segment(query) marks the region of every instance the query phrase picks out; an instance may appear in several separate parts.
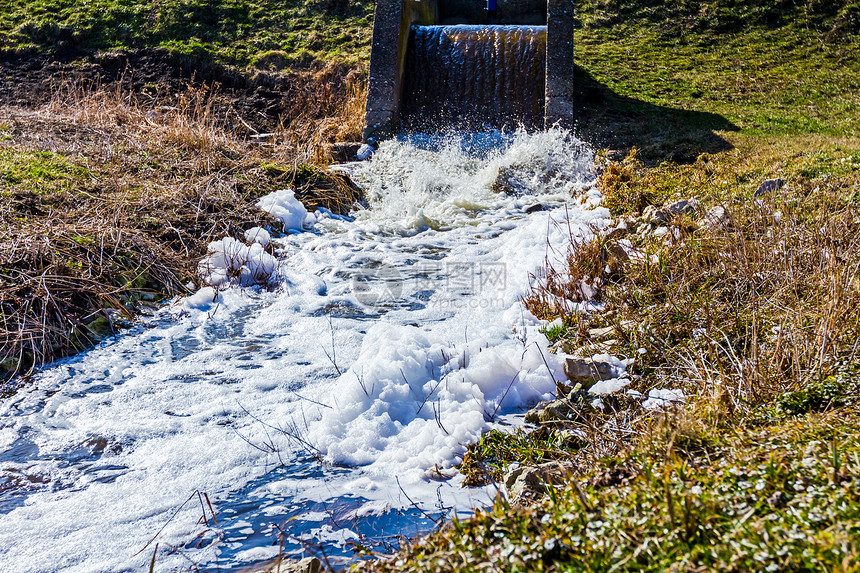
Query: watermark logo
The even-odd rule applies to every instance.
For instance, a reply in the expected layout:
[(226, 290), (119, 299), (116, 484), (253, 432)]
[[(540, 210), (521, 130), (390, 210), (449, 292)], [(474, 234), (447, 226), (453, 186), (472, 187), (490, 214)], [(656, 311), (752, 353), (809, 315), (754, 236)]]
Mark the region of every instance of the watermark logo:
[(401, 270), (381, 261), (369, 261), (352, 274), (352, 288), (358, 302), (367, 307), (388, 306), (419, 301), (425, 306), (440, 308), (503, 308), (506, 300), (507, 270), (505, 263), (478, 263), (466, 261), (422, 261)]
[(401, 300), (403, 289), (403, 278), (398, 269), (384, 262), (372, 260), (366, 263), (352, 275), (352, 289), (359, 303), (368, 307), (375, 307), (393, 303)]

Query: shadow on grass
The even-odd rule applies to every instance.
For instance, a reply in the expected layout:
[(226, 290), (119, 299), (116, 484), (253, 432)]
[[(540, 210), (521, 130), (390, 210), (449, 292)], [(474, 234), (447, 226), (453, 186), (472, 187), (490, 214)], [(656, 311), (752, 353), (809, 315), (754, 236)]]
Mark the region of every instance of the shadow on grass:
[(693, 162), (701, 153), (715, 153), (729, 150), (734, 147), (714, 131), (737, 131), (738, 127), (720, 115), (711, 113), (678, 109), (657, 105), (618, 94), (596, 80), (583, 68), (576, 66), (575, 73), (574, 111), (576, 118), (576, 133), (582, 139), (600, 147), (605, 147), (625, 153), (634, 147), (640, 149), (639, 158), (648, 163), (658, 163), (662, 161), (685, 163)]

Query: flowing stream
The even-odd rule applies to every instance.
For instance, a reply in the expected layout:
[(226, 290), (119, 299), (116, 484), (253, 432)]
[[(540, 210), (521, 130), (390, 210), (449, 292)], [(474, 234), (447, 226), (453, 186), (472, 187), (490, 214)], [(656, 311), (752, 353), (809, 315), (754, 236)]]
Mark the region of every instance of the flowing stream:
[[(44, 369), (15, 394), (0, 401), (0, 570), (20, 572), (147, 571), (154, 551), (157, 570), (230, 570), (280, 554), (299, 556), (323, 549), (334, 560), (350, 558), (356, 544), (385, 552), (396, 546), (398, 536), (427, 532), (440, 520), (490, 502), (497, 490), (462, 488), (454, 467), (468, 442), (554, 392), (554, 379), (563, 376), (560, 359), (549, 353), (539, 323), (519, 304), (533, 272), (547, 259), (562, 257), (572, 235), (588, 235), (591, 225), (603, 226), (609, 215), (591, 189), (592, 152), (569, 134), (553, 131), (528, 135), (523, 133), (421, 137), (385, 142), (370, 161), (345, 167), (366, 190), (369, 206), (346, 219), (318, 213), (313, 228), (276, 239), (279, 285), (271, 289), (230, 287), (215, 296), (174, 300), (154, 317), (84, 353)], [(495, 193), (489, 189), (501, 170), (517, 184), (518, 196)]]

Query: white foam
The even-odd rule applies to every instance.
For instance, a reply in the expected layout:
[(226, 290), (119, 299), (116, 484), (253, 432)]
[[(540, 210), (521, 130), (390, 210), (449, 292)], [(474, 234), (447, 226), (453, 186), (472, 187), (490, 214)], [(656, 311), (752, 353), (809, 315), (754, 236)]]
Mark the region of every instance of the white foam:
[(203, 287), (192, 295), (182, 299), (181, 304), (187, 310), (194, 310), (207, 312), (221, 302), (222, 298), (221, 294), (214, 287)]
[(245, 231), (244, 236), (247, 243), (258, 243), (265, 248), (271, 243), (271, 237), (268, 231), (260, 227), (253, 227)]
[[(227, 568), (250, 559), (277, 537), (273, 522), (343, 543), (357, 534), (302, 517), (348, 501), (362, 515), (410, 510), (413, 502), (432, 512), (439, 499), (459, 512), (490, 500), (494, 491), (460, 489), (461, 477), (437, 481), (436, 469), (449, 476), (468, 442), (499, 420), (549, 396), (563, 373), (561, 358), (548, 353), (540, 325), (519, 304), (533, 273), (544, 260), (562, 260), (569, 238), (607, 224), (609, 213), (601, 208), (586, 210), (569, 201), (570, 191), (586, 184), (592, 156), (563, 133), (511, 136), (507, 150), (486, 150), (477, 159), (453, 141), (430, 153), (407, 142), (384, 143), (371, 160), (351, 169), (370, 190), (372, 208), (358, 213), (354, 221), (319, 213), (313, 233), (294, 233), (273, 241), (280, 257), (271, 290), (232, 288), (203, 290), (176, 305), (137, 335), (117, 338), (35, 376), (30, 386), (0, 404), (0, 417), (37, 452), (20, 463), (30, 472), (50, 476), (50, 484), (17, 493), (22, 501), (0, 517), (0, 568), (24, 572), (138, 570), (147, 568), (157, 534), (159, 571), (189, 567), (188, 559)], [(531, 187), (531, 195), (515, 197), (493, 193), (488, 189), (500, 166), (515, 167)], [(219, 527), (205, 524), (196, 491), (206, 492), (219, 516)], [(209, 255), (238, 254), (255, 247), (224, 239)], [(249, 538), (230, 527), (239, 522), (257, 532)], [(309, 454), (349, 467), (314, 465)], [(84, 452), (84, 462), (69, 463), (70, 452)], [(537, 202), (549, 210), (528, 214), (524, 210)], [(182, 548), (182, 555), (162, 550), (170, 545)]]
[(642, 407), (649, 410), (663, 409), (678, 405), (685, 403), (686, 399), (685, 393), (680, 389), (651, 389), (648, 394), (648, 398), (642, 403)]
[(265, 245), (260, 242), (252, 242), (249, 246), (231, 237), (224, 237), (223, 239), (210, 243), (207, 248), (208, 254), (198, 265), (198, 271), (205, 283), (214, 287), (224, 286), (234, 281), (241, 286), (266, 285), (271, 283), (278, 265), (277, 259), (264, 250)]
[(286, 189), (273, 192), (263, 197), (257, 202), (256, 206), (272, 215), (283, 224), (285, 230), (296, 230), (300, 231), (303, 229), (308, 213), (306, 209), (302, 204), (295, 196), (293, 190), (289, 189)]
[(0, 431), (0, 453), (1, 453), (9, 449), (18, 438), (18, 433), (12, 428), (2, 428)]

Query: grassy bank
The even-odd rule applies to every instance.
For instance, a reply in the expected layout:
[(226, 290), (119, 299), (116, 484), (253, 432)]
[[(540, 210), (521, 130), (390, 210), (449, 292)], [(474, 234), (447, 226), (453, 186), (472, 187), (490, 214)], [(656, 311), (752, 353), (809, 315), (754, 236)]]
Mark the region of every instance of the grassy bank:
[(215, 113), (223, 103), (216, 92), (188, 87), (171, 107), (145, 101), (121, 90), (69, 88), (56, 94), (52, 103), (30, 109), (0, 108), (0, 223), (5, 237), (0, 248), (0, 374), (10, 376), (87, 347), (122, 328), (138, 314), (150, 312), (157, 302), (200, 286), (195, 266), (206, 251), (207, 243), (227, 235), (238, 236), (248, 227), (274, 223), (253, 204), (260, 196), (278, 189), (292, 187), (309, 208), (324, 206), (336, 212), (347, 212), (356, 198), (355, 190), (342, 178), (312, 164), (329, 135), (357, 136), (354, 108), (361, 105), (360, 92), (351, 100), (324, 86), (341, 81), (336, 74), (329, 78), (318, 76), (313, 105), (305, 105), (309, 115), (326, 109), (326, 97), (332, 115), (305, 116), (304, 132), (279, 132), (259, 141), (231, 128), (225, 116)]
[(5, 235), (0, 255), (0, 378), (7, 378), (92, 345), (171, 296), (199, 286), (196, 268), (208, 242), (270, 220), (253, 206), (259, 195), (291, 186), (310, 209), (322, 206), (346, 213), (358, 195), (345, 180), (326, 171), (331, 142), (360, 139), (364, 91), (363, 62), (367, 59), (373, 6), (370, 2), (97, 1), (83, 3), (17, 0), (0, 7), (0, 153), (0, 221)]
[(365, 0), (348, 2), (341, 0), (228, 0), (170, 0), (155, 2), (148, 0), (92, 0), (87, 2), (31, 0), (13, 0), (0, 9), (0, 49), (10, 53), (45, 52), (64, 57), (80, 52), (103, 50), (161, 48), (177, 53), (203, 56), (219, 63), (245, 68), (252, 66), (262, 69), (282, 69), (333, 61), (352, 63), (364, 62), (368, 57), (372, 22), (373, 3)]

